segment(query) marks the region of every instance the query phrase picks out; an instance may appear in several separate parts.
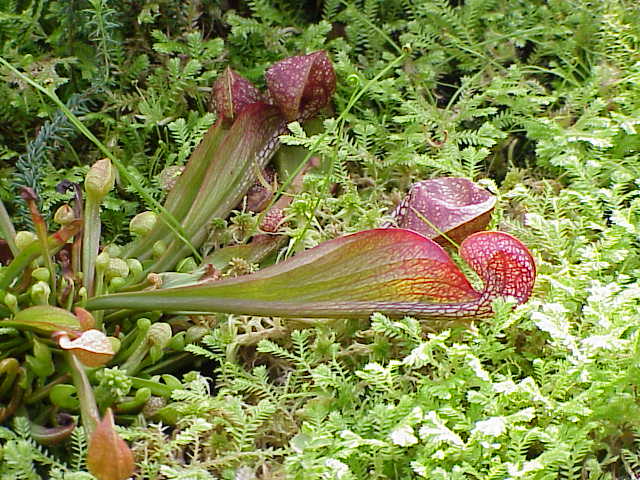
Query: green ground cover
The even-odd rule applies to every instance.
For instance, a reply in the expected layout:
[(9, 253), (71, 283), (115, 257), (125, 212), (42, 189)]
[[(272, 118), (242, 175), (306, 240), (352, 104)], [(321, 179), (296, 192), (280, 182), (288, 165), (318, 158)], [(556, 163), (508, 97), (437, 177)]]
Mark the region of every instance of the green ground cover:
[[(162, 316), (162, 311), (125, 316), (106, 327), (110, 336), (122, 333), (123, 348), (112, 363), (89, 374), (100, 409), (115, 405), (118, 431), (134, 451), (136, 478), (199, 479), (411, 479), (616, 479), (640, 477), (640, 330), (640, 7), (633, 1), (485, 1), (338, 0), (314, 1), (200, 1), (14, 0), (0, 2), (0, 54), (5, 61), (59, 98), (127, 169), (101, 204), (102, 241), (115, 258), (130, 239), (129, 222), (134, 215), (164, 201), (166, 172), (185, 163), (217, 116), (209, 107), (212, 84), (228, 65), (263, 88), (266, 67), (288, 56), (325, 50), (336, 68), (337, 86), (330, 109), (311, 125), (291, 124), (278, 155), (280, 185), (286, 176), (286, 157), (319, 156), (319, 166), (306, 174), (285, 214), (284, 240), (276, 258), (282, 259), (339, 236), (381, 226), (414, 181), (440, 176), (461, 176), (475, 181), (499, 197), (489, 228), (513, 234), (531, 249), (539, 271), (532, 299), (515, 309), (509, 301), (496, 301), (492, 318), (453, 328), (411, 318), (391, 319), (377, 313), (367, 320), (306, 321), (236, 315)], [(80, 412), (69, 380), (53, 367), (65, 364), (56, 346), (27, 331), (0, 327), (0, 476), (9, 479), (87, 479), (87, 432), (77, 426), (61, 444), (45, 445), (32, 423), (49, 424), (59, 411)], [(53, 214), (75, 194), (55, 188), (64, 180), (81, 183), (92, 164), (105, 156), (48, 96), (3, 64), (0, 69), (0, 197), (18, 231), (35, 228), (19, 189), (30, 186), (37, 193), (39, 209), (54, 232)], [(221, 245), (246, 244), (258, 230), (259, 215), (239, 207), (227, 218), (212, 219), (203, 255)], [(147, 340), (150, 320), (172, 326), (171, 341), (130, 361), (137, 339)], [(1, 293), (0, 318), (8, 318), (39, 298), (27, 293), (12, 301)], [(256, 270), (257, 264), (232, 258), (222, 269), (230, 276)], [(17, 388), (34, 402), (11, 405)], [(163, 386), (153, 391), (144, 381), (151, 378)], [(18, 358), (20, 366), (13, 374), (8, 358)]]

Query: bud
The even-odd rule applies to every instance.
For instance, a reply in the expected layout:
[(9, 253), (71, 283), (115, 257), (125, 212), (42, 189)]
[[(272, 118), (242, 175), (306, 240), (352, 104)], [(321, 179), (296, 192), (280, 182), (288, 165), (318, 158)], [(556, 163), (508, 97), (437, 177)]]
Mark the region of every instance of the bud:
[(154, 258), (158, 258), (162, 256), (165, 252), (167, 250), (167, 246), (165, 242), (161, 240), (157, 240), (153, 245), (152, 250), (152, 255)]
[(151, 322), (148, 318), (140, 317), (136, 322), (136, 328), (140, 331), (146, 333), (150, 327), (151, 326)]
[(130, 272), (133, 277), (136, 277), (142, 273), (143, 269), (142, 263), (139, 260), (132, 258), (126, 260), (127, 264), (129, 267)]
[(111, 260), (110, 256), (108, 252), (103, 250), (100, 254), (96, 257), (95, 264), (96, 271), (103, 273), (107, 270), (110, 264), (110, 260)]
[(114, 186), (115, 180), (115, 172), (110, 160), (105, 158), (94, 163), (87, 174), (85, 180), (85, 190), (88, 196), (95, 202), (100, 202)]
[(111, 257), (122, 257), (123, 248), (120, 246), (112, 243), (112, 244), (107, 245), (104, 249)]
[(167, 323), (162, 322), (158, 322), (151, 325), (149, 329), (148, 335), (149, 343), (163, 348), (167, 346), (171, 340), (172, 336), (171, 326)]
[(210, 332), (210, 329), (202, 326), (197, 325), (193, 325), (187, 330), (186, 335), (186, 343), (195, 343), (201, 339)]
[(106, 271), (106, 276), (109, 280), (117, 277), (126, 278), (129, 274), (129, 267), (126, 261), (125, 261), (120, 258), (110, 258), (109, 265)]
[(14, 294), (8, 293), (7, 292), (4, 296), (3, 301), (6, 306), (10, 309), (13, 314), (17, 313), (18, 309), (18, 303), (17, 298)]
[(195, 270), (196, 270), (198, 266), (196, 262), (193, 258), (194, 257), (188, 257), (184, 259), (178, 264), (178, 265), (176, 269), (178, 273), (191, 273)]
[(182, 331), (173, 336), (171, 340), (167, 346), (172, 350), (179, 351), (183, 351), (186, 344), (185, 338), (186, 336), (186, 332)]
[(130, 233), (134, 235), (143, 237), (147, 235), (153, 229), (156, 224), (157, 220), (157, 216), (154, 212), (150, 211), (145, 211), (134, 216), (130, 222), (129, 227)]
[(133, 413), (142, 409), (147, 401), (151, 398), (151, 390), (147, 387), (142, 387), (137, 390), (133, 398), (129, 397), (117, 405), (117, 409), (118, 413)]
[(109, 291), (114, 292), (122, 288), (126, 285), (127, 282), (125, 278), (119, 277), (115, 277), (110, 280), (109, 285)]
[(104, 418), (97, 426), (91, 436), (87, 454), (87, 464), (89, 472), (97, 478), (101, 480), (124, 480), (132, 476), (134, 472), (135, 466), (132, 452), (122, 438), (119, 437), (115, 430), (114, 419), (111, 409), (107, 409)]
[(23, 250), (30, 245), (38, 240), (37, 236), (35, 233), (28, 231), (20, 231), (16, 233), (15, 239), (15, 243), (19, 250)]
[(64, 204), (55, 211), (54, 217), (54, 221), (58, 224), (63, 226), (71, 223), (75, 218), (75, 214), (71, 206)]
[(33, 278), (39, 281), (46, 282), (48, 282), (50, 278), (50, 273), (48, 269), (44, 267), (40, 267), (33, 270), (31, 274)]
[(78, 289), (78, 291), (79, 303), (83, 305), (87, 303), (88, 294), (86, 289), (87, 288), (83, 286)]
[(42, 281), (38, 281), (31, 287), (30, 294), (31, 299), (34, 304), (41, 305), (47, 305), (49, 301), (49, 298), (51, 291), (50, 287), (48, 283)]

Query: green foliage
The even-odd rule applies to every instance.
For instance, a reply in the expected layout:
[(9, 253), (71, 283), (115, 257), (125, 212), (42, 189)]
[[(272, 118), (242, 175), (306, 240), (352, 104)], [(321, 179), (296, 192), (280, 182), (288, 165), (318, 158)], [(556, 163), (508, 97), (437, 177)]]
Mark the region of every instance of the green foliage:
[(0, 426), (0, 437), (4, 442), (0, 450), (2, 461), (0, 465), (0, 478), (26, 480), (39, 480), (43, 477), (38, 473), (44, 467), (52, 475), (45, 478), (65, 480), (91, 480), (96, 478), (91, 475), (78, 469), (84, 467), (84, 457), (86, 453), (86, 436), (81, 428), (76, 428), (73, 433), (72, 445), (68, 464), (60, 459), (49, 450), (38, 444), (31, 437), (29, 420), (24, 417), (16, 417), (13, 426), (13, 430)]
[[(219, 315), (196, 319), (209, 333), (200, 344), (185, 345), (186, 332), (177, 333), (163, 355), (188, 364), (182, 381), (157, 375), (163, 364), (145, 349), (137, 364), (143, 380), (105, 369), (94, 380), (100, 405), (128, 402), (150, 377), (160, 386), (152, 395), (162, 406), (158, 415), (118, 414), (131, 425), (120, 430), (135, 450), (140, 478), (271, 478), (606, 479), (640, 476), (640, 432), (637, 385), (640, 346), (640, 196), (640, 12), (632, 0), (603, 1), (420, 1), (362, 0), (214, 2), (57, 1), (4, 3), (0, 9), (1, 54), (41, 83), (55, 89), (66, 104), (122, 160), (151, 196), (162, 199), (160, 172), (184, 163), (216, 116), (207, 110), (210, 85), (227, 63), (258, 84), (265, 66), (282, 57), (323, 48), (330, 52), (339, 78), (333, 109), (316, 129), (292, 123), (282, 143), (309, 150), (323, 161), (304, 177), (302, 188), (285, 211), (288, 246), (277, 254), (280, 258), (343, 234), (378, 226), (413, 181), (442, 174), (476, 179), (500, 197), (491, 225), (516, 235), (534, 251), (539, 273), (533, 301), (513, 311), (508, 302), (496, 302), (494, 319), (462, 329), (374, 315), (369, 322), (336, 321), (320, 326), (299, 321)], [(29, 226), (16, 193), (19, 186), (32, 186), (40, 194), (42, 211), (49, 215), (70, 196), (53, 191), (63, 178), (77, 182), (100, 153), (72, 130), (64, 117), (39, 95), (2, 70), (0, 113), (0, 195), (21, 228)], [(18, 417), (12, 428), (2, 427), (2, 478), (82, 478), (87, 440), (79, 428), (64, 447), (41, 447), (31, 439), (25, 418)], [(127, 241), (129, 218), (148, 207), (122, 178), (102, 210), (104, 244)], [(240, 206), (230, 219), (217, 220), (222, 244), (245, 242), (254, 232), (260, 218)], [(136, 317), (121, 318), (123, 359), (142, 343), (143, 322)], [(12, 353), (28, 338), (3, 330), (1, 343)], [(177, 316), (166, 319), (178, 330), (195, 320)], [(291, 172), (283, 168), (280, 183)]]

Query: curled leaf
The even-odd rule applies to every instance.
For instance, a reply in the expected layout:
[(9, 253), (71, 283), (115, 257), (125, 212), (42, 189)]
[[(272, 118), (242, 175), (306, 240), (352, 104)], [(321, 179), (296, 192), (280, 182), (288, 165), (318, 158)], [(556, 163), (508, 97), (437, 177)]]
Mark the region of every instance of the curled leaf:
[(415, 183), (411, 188), (408, 194), (392, 214), (398, 227), (415, 231), (442, 244), (448, 243), (441, 233), (458, 243), (470, 235), (485, 228), (489, 221), (496, 202), (496, 197), (466, 178), (446, 177), (441, 177)]
[(287, 58), (278, 62), (268, 69), (265, 76), (269, 92), (275, 104), (279, 107), (287, 122), (308, 118), (316, 113), (328, 103), (336, 88), (336, 79), (335, 72), (325, 51), (318, 51), (307, 55), (295, 56)]
[(224, 119), (233, 120), (247, 105), (258, 102), (263, 100), (260, 92), (253, 85), (250, 81), (240, 75), (229, 67), (228, 67), (220, 77), (215, 82), (213, 88), (213, 105), (219, 117)]
[(88, 311), (81, 307), (75, 307), (74, 311), (79, 323), (82, 330), (89, 330), (95, 328), (96, 321), (92, 314)]
[(281, 263), (249, 275), (212, 282), (208, 284), (135, 293), (116, 294), (90, 299), (87, 305), (89, 309), (122, 308), (196, 312), (206, 311), (269, 316), (302, 317), (367, 317), (376, 311), (395, 316), (409, 315), (424, 318), (450, 318), (483, 317), (491, 314), (491, 303), (498, 296), (512, 296), (522, 303), (530, 297), (535, 278), (535, 265), (529, 250), (516, 238), (502, 232), (480, 232), (469, 237), (461, 244), (460, 255), (478, 274), (485, 284), (480, 292), (474, 288), (441, 246), (419, 234), (405, 229), (374, 229), (331, 240)]
[(30, 423), (31, 429), (30, 428), (31, 436), (39, 443), (45, 445), (54, 445), (64, 441), (69, 438), (76, 426), (75, 419), (67, 413), (61, 412), (56, 417), (58, 425), (53, 427), (47, 427), (34, 423)]
[(461, 244), (460, 255), (478, 275), (482, 279), (484, 286), (480, 303), (485, 310), (496, 297), (513, 297), (521, 304), (527, 301), (531, 294), (535, 280), (536, 272), (535, 262), (528, 249), (521, 242), (511, 235), (501, 232), (479, 232), (469, 237)]
[(130, 477), (134, 472), (135, 466), (132, 452), (115, 430), (114, 419), (111, 409), (107, 409), (103, 419), (98, 424), (91, 436), (87, 454), (87, 465), (90, 472), (100, 480), (124, 480)]
[(106, 335), (101, 331), (94, 329), (84, 331), (77, 339), (70, 340), (69, 336), (64, 333), (57, 335), (59, 347), (65, 350), (69, 350), (85, 365), (91, 367), (98, 367), (103, 365), (109, 361), (115, 354), (111, 343)]

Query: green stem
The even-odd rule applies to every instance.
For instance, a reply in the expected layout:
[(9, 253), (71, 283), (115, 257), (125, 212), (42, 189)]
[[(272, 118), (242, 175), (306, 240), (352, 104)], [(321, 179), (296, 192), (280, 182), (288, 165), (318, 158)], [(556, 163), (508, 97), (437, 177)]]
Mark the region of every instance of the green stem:
[(424, 223), (431, 228), (446, 240), (452, 244), (459, 252), (461, 246), (451, 238), (443, 231), (439, 228), (427, 218), (420, 212), (414, 208), (410, 207), (413, 213)]
[(0, 233), (7, 243), (14, 257), (18, 255), (19, 251), (15, 243), (15, 236), (16, 234), (15, 229), (6, 209), (2, 201), (0, 199)]
[[(106, 293), (105, 288), (105, 276), (104, 272), (99, 271), (96, 273), (95, 290), (95, 295), (102, 295)], [(103, 324), (104, 311), (98, 311), (93, 314), (94, 318), (96, 322), (96, 327), (94, 328), (101, 329)]]
[(167, 385), (157, 382), (149, 380), (136, 377), (130, 377), (132, 383), (132, 387), (137, 389), (140, 388), (149, 388), (149, 389), (153, 395), (159, 396), (167, 398), (171, 397), (171, 395), (174, 389)]
[(26, 398), (25, 403), (28, 404), (33, 404), (48, 397), (49, 393), (54, 386), (62, 383), (66, 383), (69, 379), (69, 374), (64, 374), (47, 384), (40, 388), (36, 390)]
[(84, 224), (82, 250), (82, 262), (83, 284), (87, 290), (88, 297), (93, 297), (95, 290), (95, 261), (98, 254), (101, 230), (100, 215), (100, 204), (93, 199), (91, 195), (87, 195), (84, 213)]
[(134, 351), (131, 354), (124, 363), (120, 365), (120, 370), (123, 371), (129, 375), (134, 375), (140, 368), (142, 362), (146, 356), (149, 351), (150, 346), (145, 335), (144, 341), (138, 344)]
[(65, 351), (65, 358), (70, 368), (74, 385), (75, 385), (79, 398), (82, 423), (88, 438), (90, 438), (97, 425), (100, 421), (100, 416), (93, 391), (83, 366), (77, 358), (69, 351)]

